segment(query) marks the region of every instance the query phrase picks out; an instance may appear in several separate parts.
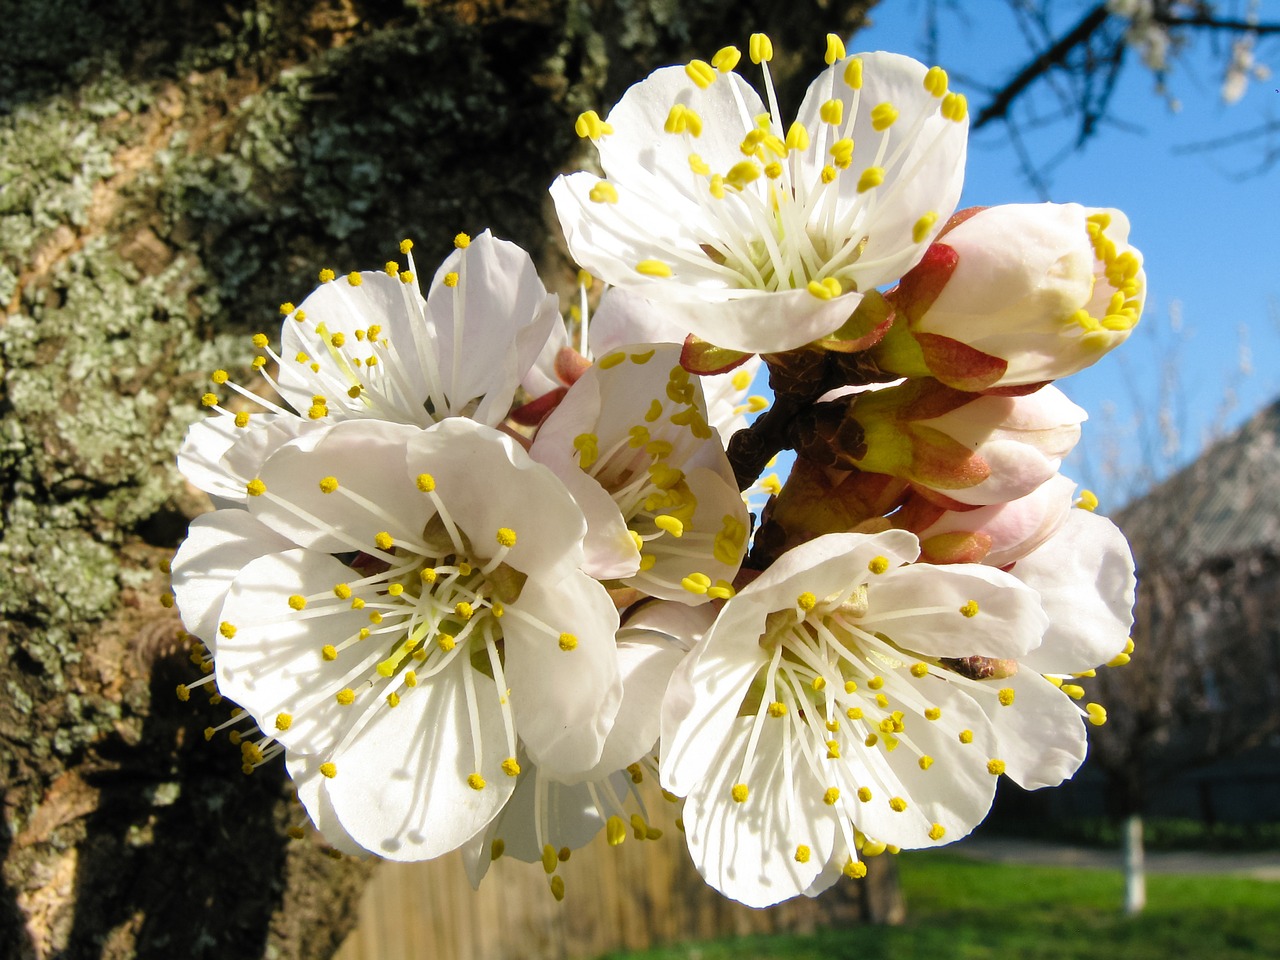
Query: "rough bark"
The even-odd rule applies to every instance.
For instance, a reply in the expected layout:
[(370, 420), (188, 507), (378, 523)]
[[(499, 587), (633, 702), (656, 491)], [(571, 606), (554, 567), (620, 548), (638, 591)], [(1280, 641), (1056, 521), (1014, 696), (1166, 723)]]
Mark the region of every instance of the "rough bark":
[(275, 326), (275, 304), (306, 295), (320, 266), (344, 270), (379, 266), (402, 236), (413, 236), (424, 264), (444, 253), (455, 231), (489, 228), (553, 260), (544, 188), (579, 148), (571, 123), (580, 109), (602, 108), (647, 68), (768, 29), (782, 51), (802, 51), (817, 65), (823, 29), (849, 31), (869, 0), (723, 3), (644, 0), (453, 2), (382, 0), (43, 0), (0, 0), (0, 511), (0, 781), (5, 809), (0, 828), (0, 943), (12, 957), (315, 957), (330, 954), (348, 927), (368, 865), (331, 859), (315, 842), (289, 843), (283, 828), (301, 818), (279, 767), (241, 777), (237, 751), (200, 733), (227, 715), (200, 695), (178, 703), (173, 688), (194, 676), (172, 611), (162, 606), (166, 563), (189, 518), (207, 506), (177, 476), (172, 459), (210, 369), (239, 369), (250, 358), (245, 336)]

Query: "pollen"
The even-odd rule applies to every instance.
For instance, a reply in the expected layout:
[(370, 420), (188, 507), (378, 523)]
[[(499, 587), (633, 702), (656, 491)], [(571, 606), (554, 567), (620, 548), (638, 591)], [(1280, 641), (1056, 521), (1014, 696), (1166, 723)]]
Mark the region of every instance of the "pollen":
[(326, 476), (319, 481), (319, 488), (322, 493), (329, 494), (337, 490), (339, 486), (339, 482), (335, 476)]
[(459, 232), (453, 239), (454, 246), (458, 249), (465, 249), (471, 245), (471, 237), (464, 232)]
[(665, 514), (654, 517), (654, 523), (656, 527), (676, 538), (682, 537), (684, 532), (684, 524), (674, 516)]
[(923, 243), (929, 236), (938, 219), (938, 215), (934, 212), (928, 212), (919, 218), (912, 227), (912, 238), (915, 243)]
[(1090, 512), (1095, 511), (1099, 504), (1098, 498), (1091, 490), (1083, 489), (1075, 505), (1080, 508)]
[(614, 185), (604, 180), (600, 180), (591, 188), (588, 194), (590, 201), (597, 203), (605, 203), (616, 204), (618, 201), (618, 193)]
[(819, 114), (822, 121), (833, 126), (837, 126), (842, 123), (843, 117), (843, 101), (836, 99), (832, 99), (824, 102), (820, 107)]
[(963, 744), (972, 744), (974, 737), (973, 731), (966, 729), (961, 731), (958, 735), (959, 742)]
[(994, 776), (998, 776), (1006, 772), (1006, 765), (1003, 760), (995, 759), (989, 759), (986, 766), (988, 773)]
[(218, 397), (212, 393), (206, 393), (202, 395), (201, 400), (202, 405), (206, 407), (214, 407), (218, 405)]
[(348, 706), (355, 702), (355, 692), (350, 688), (344, 688), (335, 695), (336, 702), (344, 706)]
[(498, 529), (496, 536), (496, 540), (501, 547), (510, 548), (515, 546), (517, 539), (515, 531), (506, 527)]
[(771, 61), (774, 54), (772, 43), (769, 37), (763, 33), (755, 33), (750, 36), (749, 45), (749, 56), (754, 64), (758, 64)]
[(347, 276), (347, 280), (350, 286), (355, 287), (361, 286), (363, 282), (363, 277), (358, 271), (352, 271)]
[(454, 288), (458, 285), (459, 279), (459, 275), (455, 272), (451, 272), (446, 273), (443, 279), (443, 286), (450, 288)]
[(561, 650), (566, 652), (573, 651), (578, 645), (578, 639), (573, 633), (563, 632), (559, 636), (558, 643)]
[(837, 787), (831, 786), (824, 791), (823, 798), (824, 803), (829, 806), (834, 806), (838, 801), (841, 793)]
[(861, 88), (863, 84), (863, 61), (858, 57), (854, 57), (847, 63), (843, 76), (844, 82), (852, 89), (856, 90)]
[(236, 427), (242, 429), (248, 426), (250, 419), (250, 413), (243, 411), (235, 413), (233, 420)]
[(852, 694), (858, 690), (858, 686), (856, 682), (852, 680), (847, 680), (844, 684), (844, 690), (846, 694)]
[(846, 54), (845, 46), (839, 36), (833, 33), (826, 34), (826, 48), (824, 56), (824, 60), (828, 66), (832, 65), (836, 62), (845, 58)]
[(448, 652), (455, 648), (456, 642), (455, 636), (445, 633), (441, 633), (436, 640), (437, 645), (442, 652)]
[(519, 775), (521, 771), (520, 765), (515, 757), (509, 757), (503, 761), (501, 765), (504, 773), (510, 777), (515, 777)]
[(925, 710), (924, 713), (925, 718), (931, 721), (935, 721), (941, 718), (941, 710), (937, 707), (930, 707)]
[(1013, 704), (1015, 699), (1015, 691), (1011, 688), (1003, 688), (998, 691), (998, 697), (999, 703), (1003, 706), (1009, 706)]
[(862, 719), (864, 714), (862, 708), (858, 707), (851, 707), (846, 711), (846, 715), (849, 719), (854, 721)]
[(857, 193), (864, 193), (882, 184), (885, 176), (884, 168), (872, 166), (865, 169), (862, 173), (857, 184)]
[(839, 281), (833, 277), (828, 277), (821, 280), (810, 280), (806, 288), (811, 295), (820, 300), (831, 300), (840, 295), (842, 291)]
[(940, 823), (934, 823), (931, 827), (928, 833), (929, 838), (935, 841), (939, 841), (945, 836), (946, 830)]
[(236, 635), (237, 629), (231, 622), (224, 621), (219, 624), (219, 632), (224, 638), (231, 639)]
[(1092, 725), (1099, 726), (1104, 725), (1108, 718), (1106, 709), (1100, 704), (1091, 702), (1086, 705), (1086, 709), (1089, 721)]
[(857, 794), (859, 801), (865, 803), (870, 802), (873, 796), (872, 792), (869, 787), (863, 786), (858, 789)]
[(958, 123), (964, 121), (967, 117), (967, 100), (963, 94), (948, 93), (943, 98), (940, 112), (944, 118)]
[(783, 716), (787, 713), (787, 706), (784, 702), (778, 701), (773, 701), (768, 708), (768, 716), (775, 718), (779, 718)]
[(470, 620), (474, 615), (475, 610), (472, 604), (466, 601), (459, 601), (454, 608), (455, 613), (462, 619), (466, 621)]
[(883, 677), (877, 675), (869, 679), (867, 683), (868, 688), (872, 690), (880, 690), (884, 685), (884, 681)]
[(921, 770), (927, 770), (932, 766), (934, 761), (932, 757), (928, 755), (922, 755), (918, 760), (918, 765)]
[(741, 53), (734, 45), (722, 47), (712, 58), (711, 63), (721, 73), (731, 72), (741, 60)]
[(289, 730), (292, 724), (293, 717), (287, 713), (281, 712), (276, 717), (274, 722), (276, 729), (282, 732)]
[(919, 662), (910, 667), (910, 673), (917, 678), (922, 678), (929, 673), (929, 665), (923, 662)]
[(851, 859), (844, 867), (842, 871), (844, 875), (850, 879), (863, 879), (867, 874), (867, 868), (865, 864), (859, 861), (855, 861)]
[(947, 92), (949, 79), (945, 69), (935, 65), (927, 70), (923, 83), (924, 88), (935, 98), (942, 98)]
[(334, 661), (337, 657), (337, 649), (332, 645), (326, 644), (321, 649), (322, 658), (326, 661)]
[(468, 786), (473, 790), (480, 791), (486, 786), (486, 782), (482, 776), (477, 772), (469, 775), (466, 781)]
[(906, 800), (900, 797), (894, 797), (889, 800), (889, 806), (892, 811), (900, 813), (903, 812), (907, 809), (908, 805)]
[(973, 618), (979, 613), (979, 606), (976, 600), (970, 600), (959, 608), (959, 612), (966, 618)]
[(592, 110), (580, 114), (575, 123), (575, 132), (580, 138), (596, 140), (605, 135), (613, 133), (613, 126), (602, 120), (596, 112)]
[(696, 59), (689, 62), (686, 66), (685, 71), (690, 80), (701, 89), (707, 89), (716, 80), (716, 72), (712, 65), (702, 60)]
[(329, 762), (320, 764), (319, 771), (324, 777), (331, 779), (335, 777), (337, 772), (336, 764)]
[(391, 550), (394, 544), (394, 540), (390, 533), (385, 531), (381, 531), (375, 536), (374, 541), (378, 548), (385, 550)]
[(748, 786), (744, 783), (738, 783), (733, 786), (731, 790), (731, 796), (734, 801), (738, 803), (744, 803), (748, 797), (749, 793)]
[(300, 611), (306, 608), (307, 602), (305, 597), (296, 594), (290, 596), (288, 599), (288, 603), (289, 607), (296, 611)]

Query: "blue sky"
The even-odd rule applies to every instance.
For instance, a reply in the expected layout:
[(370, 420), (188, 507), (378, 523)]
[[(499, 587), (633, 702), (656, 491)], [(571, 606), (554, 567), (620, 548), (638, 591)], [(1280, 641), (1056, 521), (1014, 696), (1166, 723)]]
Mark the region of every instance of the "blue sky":
[[(1280, 393), (1280, 247), (1274, 222), (1280, 214), (1280, 166), (1265, 175), (1242, 179), (1236, 173), (1257, 166), (1265, 145), (1277, 150), (1280, 131), (1270, 141), (1213, 153), (1176, 153), (1178, 147), (1230, 135), (1280, 116), (1280, 75), (1252, 83), (1241, 102), (1227, 107), (1218, 98), (1222, 61), (1203, 38), (1175, 63), (1168, 88), (1182, 103), (1176, 114), (1153, 91), (1154, 79), (1134, 55), (1125, 70), (1114, 105), (1131, 129), (1109, 128), (1069, 156), (1050, 173), (1048, 199), (1122, 208), (1132, 221), (1131, 241), (1144, 253), (1150, 294), (1143, 320), (1135, 336), (1093, 368), (1058, 384), (1091, 414), (1080, 449), (1063, 470), (1097, 490), (1106, 509), (1118, 508), (1135, 481), (1133, 472), (1144, 460), (1163, 473), (1195, 456), (1209, 433), (1233, 428)], [(971, 21), (943, 12), (936, 60), (953, 75), (952, 87), (968, 94), (971, 108), (984, 101), (978, 82), (994, 86), (1013, 73), (1028, 50), (1003, 2), (962, 5)], [(1026, 181), (1004, 128), (999, 124), (972, 137), (962, 206), (1044, 200)], [(873, 11), (875, 26), (855, 36), (849, 51), (887, 49), (926, 59), (925, 4), (916, 0), (887, 0)], [(1057, 124), (1025, 137), (1035, 155), (1048, 159), (1073, 140), (1070, 124)], [(1181, 441), (1176, 450), (1162, 450), (1157, 433), (1162, 405), (1170, 411)], [(1171, 403), (1161, 400), (1161, 383), (1171, 363), (1174, 369)], [(1080, 5), (1063, 3), (1061, 28), (1080, 16)], [(1261, 17), (1280, 20), (1280, 3), (1261, 3)], [(1280, 41), (1259, 47), (1259, 59), (1274, 58)], [(1247, 343), (1251, 373), (1241, 371), (1242, 335)], [(1109, 476), (1104, 464), (1119, 461), (1121, 479)], [(1235, 397), (1223, 417), (1228, 389)], [(973, 20), (980, 9), (988, 19)]]

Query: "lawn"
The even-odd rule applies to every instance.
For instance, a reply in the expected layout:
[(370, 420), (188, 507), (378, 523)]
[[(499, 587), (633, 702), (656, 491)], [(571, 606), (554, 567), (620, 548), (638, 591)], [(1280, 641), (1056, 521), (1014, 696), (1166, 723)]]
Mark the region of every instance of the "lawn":
[(1156, 875), (1148, 877), (1148, 909), (1141, 917), (1129, 920), (1118, 913), (1123, 891), (1120, 874), (1096, 870), (1027, 867), (970, 862), (944, 854), (904, 854), (899, 866), (910, 919), (902, 927), (868, 927), (803, 936), (778, 935), (716, 941), (636, 953), (613, 953), (603, 960), (1070, 960), (1166, 960), (1183, 956), (1211, 960), (1274, 960), (1280, 956), (1280, 884), (1216, 875), (1190, 876)]

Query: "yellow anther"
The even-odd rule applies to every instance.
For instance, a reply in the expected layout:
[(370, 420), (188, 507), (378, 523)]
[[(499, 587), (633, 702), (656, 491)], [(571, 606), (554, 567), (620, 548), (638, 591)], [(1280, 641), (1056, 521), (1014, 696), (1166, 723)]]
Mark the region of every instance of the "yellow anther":
[(851, 88), (856, 90), (861, 88), (863, 84), (863, 62), (860, 57), (854, 57), (847, 63), (843, 76), (844, 82)]
[(938, 215), (931, 211), (921, 216), (914, 224), (912, 230), (912, 238), (915, 243), (922, 243), (928, 238), (938, 220)]
[(967, 100), (964, 95), (955, 93), (948, 93), (943, 98), (940, 111), (943, 117), (954, 122), (963, 122), (967, 117)]
[(363, 282), (363, 277), (358, 271), (353, 271), (348, 274), (346, 278), (350, 286), (357, 287), (361, 286)]
[(974, 618), (978, 613), (980, 608), (976, 600), (969, 600), (959, 608), (959, 612), (966, 618)]
[(1129, 663), (1131, 659), (1130, 655), (1122, 652), (1116, 655), (1112, 660), (1107, 663), (1107, 667), (1118, 667), (1123, 666)]
[(961, 744), (970, 744), (973, 742), (974, 736), (973, 732), (968, 729), (964, 729), (958, 735), (958, 739)]
[(770, 717), (777, 718), (784, 716), (787, 712), (787, 706), (784, 702), (778, 701), (772, 701), (768, 708), (768, 713)]
[(289, 607), (296, 611), (300, 611), (306, 608), (307, 602), (305, 597), (296, 594), (290, 596), (288, 599), (288, 603)]
[(279, 311), (280, 315), (285, 316), (293, 312), (296, 308), (292, 302), (284, 302), (279, 305)]
[(344, 688), (335, 695), (336, 701), (341, 705), (347, 706), (352, 704), (355, 699), (355, 692), (350, 688)]
[(934, 761), (932, 757), (928, 755), (922, 755), (918, 760), (918, 765), (921, 770), (927, 770), (932, 766)]
[(1090, 702), (1086, 706), (1089, 722), (1097, 727), (1105, 724), (1107, 720), (1107, 711), (1102, 705)]
[(214, 371), (211, 375), (211, 381), (217, 385), (224, 385), (229, 379), (229, 374), (224, 370), (219, 369)]
[[(855, 144), (852, 138), (841, 138), (833, 143), (829, 150), (831, 156), (836, 167), (843, 169), (848, 168), (851, 164)], [(824, 169), (824, 180), (826, 179)]]
[(605, 180), (600, 180), (591, 188), (588, 194), (590, 201), (597, 203), (607, 203), (616, 204), (618, 201), (618, 193), (616, 187), (612, 184)]
[(430, 567), (424, 567), (419, 573), (420, 579), (425, 583), (434, 583), (436, 580), (438, 575), (435, 569)]
[(884, 681), (883, 677), (876, 675), (869, 679), (867, 683), (868, 688), (872, 690), (878, 690), (882, 689), (884, 685)]
[(246, 428), (250, 420), (250, 414), (241, 410), (234, 415), (233, 422), (236, 427), (241, 429)]
[(403, 674), (403, 678), (407, 686), (412, 687), (416, 687), (418, 681), (416, 672), (412, 670), (408, 670)]
[(847, 694), (852, 694), (858, 690), (858, 684), (852, 680), (847, 680), (844, 684), (844, 689)]
[(664, 125), (664, 131), (670, 134), (682, 134), (687, 133), (695, 137), (699, 137), (702, 131), (702, 121), (697, 112), (683, 104), (677, 103), (672, 106)]
[(1122, 652), (1128, 655), (1133, 653), (1135, 649), (1135, 645), (1132, 638), (1128, 638)]
[(862, 708), (858, 707), (851, 707), (846, 712), (846, 716), (851, 720), (861, 720), (864, 714)]
[[(682, 588), (692, 594), (699, 596), (705, 595), (709, 589), (710, 583), (709, 579), (704, 575), (698, 574), (682, 578), (681, 583)], [(699, 578), (695, 580), (695, 576)]]
[(390, 533), (382, 531), (375, 536), (374, 541), (378, 548), (385, 551), (393, 548), (394, 540)]
[(436, 644), (442, 652), (448, 652), (455, 648), (456, 642), (455, 636), (445, 633), (440, 633), (436, 640)]
[(496, 539), (499, 545), (505, 548), (513, 548), (517, 541), (517, 536), (514, 530), (504, 527), (497, 530)]
[(840, 745), (838, 740), (832, 739), (826, 741), (827, 753), (827, 759), (840, 759)]
[(486, 785), (485, 779), (477, 772), (469, 775), (466, 779), (467, 785), (472, 789), (476, 791), (483, 790)]
[(408, 270), (399, 272), (398, 277), (402, 284), (409, 284), (414, 282), (415, 276), (413, 272)]
[(318, 486), (322, 493), (329, 494), (337, 490), (339, 486), (339, 482), (335, 476), (326, 476), (320, 480)]
[(860, 801), (865, 803), (871, 801), (873, 794), (869, 787), (864, 786), (857, 789), (857, 796)]
[(889, 806), (892, 811), (900, 813), (903, 812), (907, 809), (908, 805), (906, 800), (900, 797), (894, 797), (889, 800)]
[(707, 163), (697, 154), (690, 154), (688, 160), (691, 171), (700, 176), (705, 176), (711, 173), (711, 169)]
[(939, 841), (944, 837), (946, 832), (944, 827), (938, 823), (934, 823), (931, 827), (928, 833), (929, 838), (935, 841)]
[(575, 131), (580, 138), (597, 140), (601, 137), (613, 133), (612, 125), (602, 120), (594, 110), (582, 113), (577, 119), (575, 126)]
[(690, 80), (701, 89), (707, 89), (716, 79), (716, 71), (711, 64), (699, 59), (695, 59), (686, 64), (685, 71)]
[(1015, 699), (1016, 694), (1014, 688), (1001, 688), (998, 692), (998, 697), (999, 703), (1003, 706), (1009, 706), (1013, 704)]
[(850, 859), (842, 869), (843, 875), (850, 879), (863, 879), (867, 874), (867, 867), (864, 863)]
[(454, 605), (454, 611), (457, 616), (461, 618), (464, 622), (470, 620), (474, 615), (474, 608), (472, 604), (466, 601), (460, 601)]
[(836, 126), (842, 123), (843, 117), (843, 101), (836, 99), (831, 99), (826, 101), (820, 106), (819, 115), (822, 121), (832, 126)]
[(870, 113), (870, 117), (873, 129), (878, 132), (882, 132), (890, 127), (897, 120), (899, 113), (892, 103), (884, 102), (873, 108)]
[(720, 49), (712, 58), (711, 63), (720, 73), (726, 73), (732, 71), (740, 61), (741, 53), (735, 46), (727, 46)]
[(1061, 685), (1061, 690), (1073, 699), (1079, 700), (1084, 696), (1085, 691), (1081, 686), (1073, 684), (1064, 684)]
[(395, 278), (398, 274), (399, 270), (399, 266), (397, 262), (392, 260), (387, 260), (384, 265), (384, 271), (389, 276)]
[(761, 168), (756, 162), (749, 160), (744, 160), (733, 165), (724, 176), (723, 182), (738, 191), (744, 190), (745, 186), (759, 178), (762, 172)]
[(235, 626), (231, 623), (226, 621), (222, 621), (219, 626), (219, 633), (225, 638), (230, 639), (234, 637), (237, 631)]
[(749, 40), (749, 56), (754, 64), (771, 61), (773, 57), (773, 47), (770, 39), (765, 33), (753, 33)]
[(927, 675), (929, 671), (928, 663), (918, 662), (909, 669), (912, 675), (917, 678), (921, 678)]
[(868, 734), (864, 741), (864, 745), (867, 747), (874, 747), (879, 741), (878, 735), (873, 733), (874, 734)]
[(214, 393), (204, 393), (201, 398), (201, 404), (206, 407), (216, 407), (219, 403), (219, 399)]
[(325, 762), (320, 765), (319, 772), (325, 777), (330, 779), (336, 776), (337, 770), (336, 765), (331, 762)]
[(334, 271), (328, 268), (322, 268), (318, 274), (318, 279), (320, 283), (327, 283), (331, 282), (335, 279), (336, 275)]
[(558, 643), (561, 650), (567, 652), (574, 650), (578, 644), (578, 639), (573, 633), (563, 632), (559, 636)]
[(322, 659), (329, 662), (336, 660), (337, 656), (337, 649), (333, 645), (327, 644), (321, 648)]
[(668, 278), (673, 275), (673, 271), (669, 265), (661, 261), (654, 259), (646, 259), (636, 264), (635, 269), (641, 275), (658, 278)]
[(923, 81), (924, 88), (935, 98), (942, 98), (948, 91), (948, 75), (944, 69), (935, 65), (927, 71)]
[(986, 765), (988, 773), (994, 776), (998, 776), (1004, 773), (1006, 769), (1006, 765), (1004, 761), (997, 759), (990, 759)]
[(826, 50), (824, 56), (825, 61), (828, 66), (833, 65), (836, 61), (844, 59), (846, 55), (845, 46), (839, 36), (833, 33), (828, 33), (826, 37)]
[(821, 675), (816, 675), (811, 682), (811, 688), (815, 691), (820, 691), (824, 689), (826, 685), (826, 678)]
[(1095, 511), (1099, 504), (1097, 496), (1090, 490), (1086, 489), (1082, 489), (1075, 505), (1080, 508), (1091, 512)]
[(386, 697), (386, 702), (390, 708), (394, 708), (398, 706), (401, 698), (396, 691), (390, 691)]
[(884, 180), (885, 172), (883, 168), (873, 166), (865, 169), (860, 176), (857, 185), (857, 192), (864, 193), (882, 184)]
[(833, 277), (828, 277), (821, 280), (811, 280), (807, 285), (808, 292), (816, 298), (824, 301), (833, 299), (842, 293), (842, 289), (838, 280)]
[(731, 796), (734, 801), (738, 803), (745, 802), (749, 794), (749, 789), (745, 783), (738, 783), (733, 786), (731, 790)]
[(668, 514), (662, 514), (654, 517), (654, 523), (656, 527), (676, 538), (682, 537), (684, 532), (684, 524), (677, 518)]

